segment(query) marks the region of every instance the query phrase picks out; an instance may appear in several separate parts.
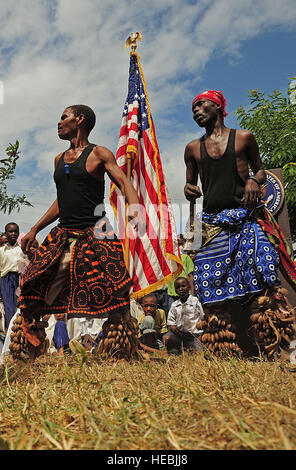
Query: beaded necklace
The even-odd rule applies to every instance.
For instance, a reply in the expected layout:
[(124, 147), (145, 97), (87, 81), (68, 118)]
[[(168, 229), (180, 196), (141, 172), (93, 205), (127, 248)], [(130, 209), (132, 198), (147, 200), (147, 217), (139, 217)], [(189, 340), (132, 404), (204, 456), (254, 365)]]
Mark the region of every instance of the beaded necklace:
[(67, 157), (65, 162), (64, 160), (64, 163), (65, 173), (68, 174), (70, 173), (70, 169), (68, 161), (68, 157)]

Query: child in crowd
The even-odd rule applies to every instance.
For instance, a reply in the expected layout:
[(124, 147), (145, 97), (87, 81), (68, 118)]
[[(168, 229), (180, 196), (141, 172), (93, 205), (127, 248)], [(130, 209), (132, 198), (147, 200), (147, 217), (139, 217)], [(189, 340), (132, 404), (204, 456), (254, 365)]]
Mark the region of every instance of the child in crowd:
[(192, 258), (193, 264), (197, 253), (197, 250), (189, 250), (191, 251), (187, 251), (188, 256), (190, 256), (191, 260)]
[(64, 355), (64, 353), (70, 353), (69, 344), (70, 340), (69, 336), (65, 319), (65, 315), (64, 313), (54, 314), (56, 321), (54, 328), (53, 341), (58, 355)]
[[(15, 267), (17, 274), (16, 281), (17, 279), (17, 286), (14, 292), (11, 292), (11, 296), (14, 295), (16, 304), (20, 291), (20, 287), (21, 279), (24, 275), (29, 264), (35, 252), (39, 247), (39, 242), (36, 238), (31, 246), (29, 253), (26, 255), (23, 253), (20, 247), (20, 252), (16, 251), (15, 256)], [(17, 308), (14, 314), (13, 314), (5, 331), (5, 338), (2, 350), (1, 352), (0, 363), (3, 363), (4, 354), (9, 354), (9, 346), (11, 341), (10, 336), (12, 329), (13, 323), (15, 319), (20, 312)], [(15, 224), (7, 224), (10, 225), (17, 225)]]
[(196, 323), (204, 317), (204, 312), (202, 306), (197, 297), (190, 294), (190, 285), (188, 279), (184, 277), (180, 277), (175, 280), (175, 289), (179, 298), (173, 302), (168, 315), (167, 323), (169, 331), (164, 337), (164, 341), (166, 345), (169, 354), (181, 354), (182, 346), (184, 350), (202, 350), (202, 344), (198, 338), (201, 335), (202, 331), (196, 329)]
[(140, 332), (140, 341), (143, 345), (157, 350), (163, 348), (163, 335), (168, 331), (166, 322), (166, 318), (164, 310), (158, 308), (157, 298), (155, 294), (148, 294), (141, 299), (141, 305), (144, 312), (138, 319), (139, 326)]
[(0, 264), (1, 286), (0, 284), (2, 300), (4, 306), (5, 316), (5, 329), (7, 330), (10, 322), (16, 311), (17, 303), (17, 299), (16, 290), (19, 284), (19, 275), (18, 262), (23, 254), (20, 246), (17, 241), (19, 234), (19, 226), (15, 223), (10, 223), (5, 226), (5, 233), (7, 241), (0, 249)]
[(94, 353), (94, 352), (103, 336), (102, 326), (108, 317), (107, 316), (103, 318), (88, 319), (86, 318), (73, 318), (68, 321), (68, 329), (69, 335), (71, 339), (69, 346), (72, 352), (77, 352), (77, 344), (78, 342), (78, 351), (80, 350), (79, 345), (82, 345), (85, 350)]
[[(182, 247), (184, 246), (185, 240), (181, 233), (178, 239), (178, 243), (180, 248), (181, 255), (181, 259), (183, 264), (183, 270), (180, 275), (180, 276), (188, 279), (191, 294), (195, 293), (193, 278), (194, 264), (191, 258), (188, 254), (182, 252)], [(173, 302), (178, 299), (178, 295), (175, 289), (174, 281), (169, 281), (167, 291), (169, 299), (169, 310)]]
[[(4, 344), (6, 328), (5, 327), (5, 312), (3, 303), (1, 295), (1, 289), (0, 292), (0, 353), (2, 352), (3, 344)], [(4, 246), (7, 242), (7, 238), (4, 232), (1, 236), (0, 234), (0, 247)]]

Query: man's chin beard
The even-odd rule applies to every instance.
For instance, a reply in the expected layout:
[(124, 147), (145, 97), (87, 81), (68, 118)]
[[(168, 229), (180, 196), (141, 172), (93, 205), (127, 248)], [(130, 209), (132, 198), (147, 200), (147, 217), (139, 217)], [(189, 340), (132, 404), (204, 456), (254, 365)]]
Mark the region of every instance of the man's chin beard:
[(202, 119), (201, 121), (195, 120), (196, 124), (200, 127), (205, 127), (206, 125), (206, 121)]

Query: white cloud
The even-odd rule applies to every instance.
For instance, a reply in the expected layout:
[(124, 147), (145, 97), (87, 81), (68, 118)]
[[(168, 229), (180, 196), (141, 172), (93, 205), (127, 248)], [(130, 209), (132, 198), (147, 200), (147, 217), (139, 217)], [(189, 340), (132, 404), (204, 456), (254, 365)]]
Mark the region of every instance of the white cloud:
[[(0, 79), (4, 86), (4, 104), (0, 105), (1, 126), (0, 133), (0, 155), (9, 143), (19, 138), (22, 152), (17, 168), (17, 177), (10, 188), (27, 187), (29, 197), (36, 205), (34, 209), (24, 208), (20, 214), (15, 213), (11, 216), (20, 221), (20, 226), (29, 228), (43, 213), (52, 200), (49, 196), (54, 190), (52, 179), (54, 156), (64, 149), (64, 143), (57, 140), (56, 125), (61, 113), (66, 106), (76, 103), (84, 103), (92, 106), (97, 114), (97, 125), (91, 136), (91, 140), (116, 150), (123, 105), (127, 91), (128, 65), (128, 52), (124, 47), (126, 37), (133, 31), (141, 31), (143, 39), (138, 48), (147, 84), (151, 107), (159, 138), (162, 142), (161, 152), (169, 189), (172, 199), (182, 199), (185, 174), (183, 155), (185, 145), (192, 137), (180, 117), (175, 115), (176, 103), (189, 106), (203, 75), (205, 66), (214, 54), (237, 55), (243, 42), (273, 28), (292, 28), (296, 23), (295, 0), (243, 0), (205, 0), (193, 1), (151, 0), (145, 3), (141, 0), (50, 0), (15, 0), (1, 5), (0, 24), (0, 59), (3, 66)], [(10, 217), (1, 214), (0, 224), (5, 224)], [(176, 161), (181, 169), (176, 172)], [(39, 176), (42, 183), (36, 186)]]

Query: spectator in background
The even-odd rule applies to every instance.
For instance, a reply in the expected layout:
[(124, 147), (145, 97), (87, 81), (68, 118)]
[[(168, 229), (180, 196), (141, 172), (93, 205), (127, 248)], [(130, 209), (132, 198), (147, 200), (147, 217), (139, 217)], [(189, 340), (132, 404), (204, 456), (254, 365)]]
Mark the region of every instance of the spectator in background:
[(204, 316), (204, 312), (202, 306), (197, 297), (190, 294), (190, 285), (188, 279), (183, 277), (178, 277), (175, 281), (175, 289), (178, 296), (178, 300), (174, 301), (170, 309), (167, 321), (169, 332), (163, 337), (167, 350), (169, 354), (181, 354), (182, 346), (184, 350), (202, 350), (202, 344), (198, 338), (202, 332), (201, 330), (197, 330), (196, 325)]
[(168, 331), (167, 327), (165, 314), (164, 310), (158, 308), (157, 298), (155, 294), (148, 294), (141, 299), (141, 305), (143, 309), (144, 314), (139, 317), (138, 320), (140, 332), (140, 342), (145, 345), (155, 349), (162, 349), (164, 345), (163, 344), (163, 335)]
[(193, 264), (197, 253), (197, 251), (195, 250), (190, 250), (192, 251), (188, 251), (187, 254), (189, 255), (193, 262)]
[[(193, 279), (194, 263), (189, 255), (182, 252), (182, 247), (185, 242), (185, 240), (182, 234), (180, 234), (178, 240), (179, 245), (181, 254), (181, 258), (183, 265), (183, 271), (181, 272), (179, 277), (184, 277), (188, 280), (190, 288), (190, 294), (195, 295), (195, 291)], [(168, 283), (169, 308), (169, 310), (173, 302), (178, 299), (178, 295), (176, 292), (174, 284), (174, 280)]]
[[(5, 312), (3, 303), (1, 295), (1, 290), (0, 293), (0, 349), (2, 350), (3, 345), (5, 337)], [(0, 247), (4, 246), (7, 241), (7, 238), (4, 232), (1, 236), (0, 234)], [(1, 350), (0, 352), (1, 354)]]
[(17, 241), (19, 234), (19, 226), (15, 223), (11, 222), (5, 226), (5, 234), (7, 238), (7, 242), (0, 249), (0, 264), (1, 286), (0, 284), (1, 293), (5, 314), (5, 328), (7, 329), (10, 322), (16, 311), (17, 305), (17, 298), (16, 291), (19, 285), (19, 276), (20, 278), (18, 263), (22, 257), (23, 253), (19, 244)]
[[(27, 256), (21, 250), (21, 252), (17, 260), (17, 267), (19, 275), (19, 283), (15, 292), (15, 296), (17, 300), (20, 291), (20, 281), (22, 277), (25, 273), (28, 266), (34, 254), (38, 250), (39, 244), (39, 240), (36, 238), (30, 248)], [(6, 334), (2, 350), (2, 353), (0, 357), (0, 363), (3, 363), (3, 359), (4, 355), (9, 354), (9, 346), (11, 341), (10, 336), (12, 330), (11, 329), (16, 318), (21, 311), (17, 308), (9, 323), (6, 330)]]
[(64, 353), (70, 353), (69, 344), (70, 340), (69, 336), (65, 319), (65, 313), (62, 313), (58, 314), (54, 314), (56, 321), (54, 329), (53, 340), (58, 355), (64, 355)]

